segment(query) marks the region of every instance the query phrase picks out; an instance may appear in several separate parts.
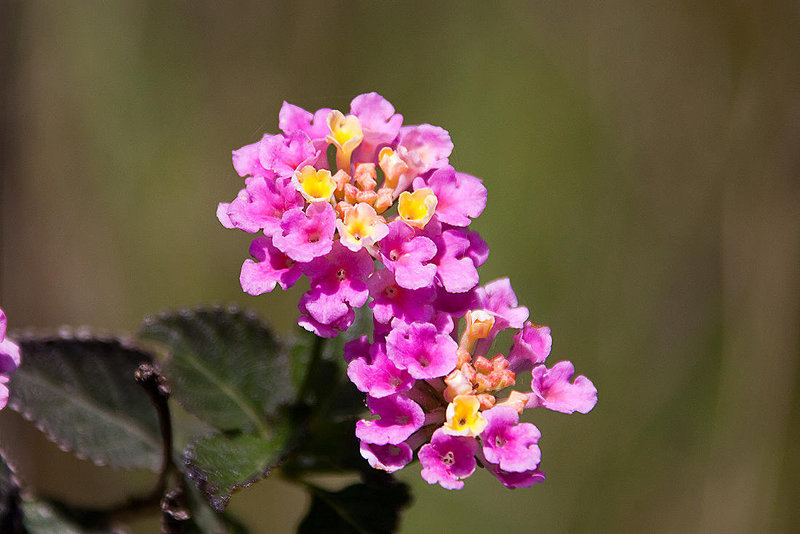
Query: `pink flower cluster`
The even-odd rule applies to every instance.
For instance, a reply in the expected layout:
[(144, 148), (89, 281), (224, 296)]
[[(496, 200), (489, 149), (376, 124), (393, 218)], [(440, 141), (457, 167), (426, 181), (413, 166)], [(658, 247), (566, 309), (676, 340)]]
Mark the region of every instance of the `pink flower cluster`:
[[(375, 418), (358, 421), (355, 434), (361, 441), (361, 454), (375, 468), (393, 472), (410, 463), (416, 449), (424, 480), (448, 489), (459, 489), (480, 464), (509, 488), (528, 487), (545, 479), (540, 468), (539, 430), (532, 423), (520, 423), (519, 416), (527, 408), (542, 407), (565, 413), (589, 412), (597, 402), (597, 391), (591, 381), (582, 375), (573, 380), (574, 368), (570, 362), (562, 361), (548, 368), (544, 363), (550, 352), (552, 341), (549, 328), (528, 323), (528, 309), (519, 305), (508, 279), (500, 279), (477, 288), (463, 296), (462, 304), (468, 311), (436, 311), (433, 322), (392, 320), (388, 329), (382, 326), (376, 314), (374, 340), (371, 344), (366, 336), (348, 343), (345, 349), (349, 377), (358, 388), (367, 394), (367, 406)], [(509, 355), (497, 354), (489, 360), (487, 354), (496, 336), (506, 329), (517, 329)], [(517, 374), (530, 372), (530, 389), (523, 391), (515, 390)], [(463, 316), (465, 325), (460, 336), (456, 336), (455, 326)]]
[[(458, 490), (480, 464), (509, 487), (525, 487), (541, 481), (539, 431), (533, 424), (518, 422), (522, 410), (539, 406), (566, 413), (590, 411), (596, 402), (596, 388), (583, 375), (570, 382), (574, 372), (571, 362), (561, 362), (548, 369), (543, 363), (551, 348), (550, 329), (528, 323), (528, 309), (519, 305), (507, 278), (479, 287), (478, 267), (488, 260), (489, 247), (468, 225), (485, 209), (487, 193), (480, 179), (457, 171), (448, 163), (453, 147), (448, 131), (428, 124), (403, 126), (403, 117), (381, 96), (372, 92), (353, 99), (348, 116), (336, 110), (320, 109), (313, 114), (286, 102), (279, 113), (280, 133), (233, 151), (233, 164), (246, 183), (232, 203), (220, 203), (216, 214), (224, 226), (262, 234), (254, 239), (239, 278), (245, 292), (255, 295), (294, 285), (303, 274), (310, 279), (310, 289), (299, 299), (300, 325), (321, 337), (332, 337), (352, 326), (355, 309), (368, 303), (373, 315), (372, 343), (366, 335), (347, 344), (345, 354), (350, 380), (367, 395), (367, 406), (375, 418), (359, 421), (356, 431), (362, 454), (373, 467), (393, 472), (410, 463), (416, 450), (425, 481)], [(486, 358), (498, 332), (519, 329), (508, 355)], [(531, 372), (530, 391), (512, 390), (519, 372)]]
[[(453, 148), (448, 131), (428, 124), (403, 126), (403, 116), (396, 114), (393, 106), (375, 92), (353, 98), (349, 115), (325, 108), (312, 113), (285, 102), (279, 114), (280, 133), (233, 151), (233, 166), (246, 183), (233, 202), (218, 205), (217, 216), (224, 226), (264, 235), (254, 238), (249, 250), (254, 259), (244, 261), (240, 278), (243, 291), (255, 295), (294, 285), (303, 274), (310, 279), (310, 289), (299, 301), (300, 325), (322, 337), (332, 337), (352, 325), (355, 308), (362, 307), (372, 296), (374, 313), (386, 324), (391, 316), (412, 322), (433, 320), (436, 301), (468, 292), (478, 284), (477, 267), (486, 261), (489, 249), (477, 234), (467, 229), (469, 222), (484, 210), (487, 193), (479, 178), (457, 172), (447, 161)], [(328, 159), (328, 152), (335, 152), (335, 171)], [(376, 270), (376, 259), (384, 268)]]
[(0, 308), (0, 409), (4, 408), (8, 402), (9, 392), (7, 385), (11, 374), (20, 366), (20, 352), (18, 346), (9, 339), (6, 338), (7, 321), (5, 313)]

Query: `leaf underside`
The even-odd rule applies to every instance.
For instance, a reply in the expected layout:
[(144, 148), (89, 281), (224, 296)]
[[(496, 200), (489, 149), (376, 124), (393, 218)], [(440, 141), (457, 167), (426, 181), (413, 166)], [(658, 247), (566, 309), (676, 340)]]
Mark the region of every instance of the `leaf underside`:
[(23, 362), (11, 378), (9, 406), (34, 423), (59, 447), (100, 464), (123, 468), (143, 468), (157, 471), (161, 462), (161, 444), (157, 415), (146, 393), (135, 381), (134, 374), (140, 363), (152, 361), (152, 357), (139, 349), (127, 346), (117, 339), (78, 338), (66, 333), (60, 336), (18, 338)]

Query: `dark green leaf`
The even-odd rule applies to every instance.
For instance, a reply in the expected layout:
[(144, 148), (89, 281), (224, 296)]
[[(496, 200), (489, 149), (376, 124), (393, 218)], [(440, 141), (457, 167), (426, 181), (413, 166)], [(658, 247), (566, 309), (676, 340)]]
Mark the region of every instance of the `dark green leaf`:
[(321, 403), (315, 404), (310, 411), (305, 436), (295, 452), (281, 467), (283, 473), (289, 477), (299, 478), (303, 473), (315, 472), (320, 473), (332, 473), (346, 471), (370, 472), (374, 471), (362, 457), (359, 452), (359, 442), (355, 435), (355, 426), (358, 414), (365, 410), (364, 397), (348, 380), (344, 379), (337, 383), (329, 384), (327, 390), (323, 390), (325, 397)]
[(265, 325), (255, 317), (235, 309), (214, 308), (189, 310), (163, 314), (146, 320), (140, 331), (140, 337), (164, 344), (167, 353), (162, 369), (169, 381), (174, 397), (186, 410), (222, 431), (255, 431), (268, 434), (268, 424), (278, 407), (293, 400), (295, 393), (290, 377), (289, 366), (283, 348)]
[(298, 528), (299, 534), (313, 534), (321, 532), (354, 533), (358, 534), (394, 532), (398, 528), (401, 510), (409, 505), (411, 499), (407, 485), (397, 482), (371, 487), (364, 484), (355, 484), (337, 492), (331, 492), (312, 486), (308, 487), (312, 494), (312, 502), (308, 513)]
[(23, 502), (24, 514), (24, 526), (27, 534), (103, 534), (120, 532), (119, 528), (114, 528), (106, 515), (98, 512), (76, 512), (65, 505), (57, 502), (35, 499), (27, 499)]
[(187, 448), (185, 455), (187, 475), (193, 480), (215, 510), (220, 511), (224, 510), (233, 492), (239, 489), (247, 487), (265, 478), (290, 453), (294, 440), (288, 424), (282, 427), (275, 426), (269, 440), (258, 434), (241, 434), (233, 436), (218, 434), (197, 440)]
[(17, 337), (22, 355), (22, 363), (11, 379), (9, 405), (39, 427), (47, 436), (61, 447), (100, 464), (108, 464), (116, 467), (158, 469), (161, 462), (161, 445), (157, 415), (147, 395), (135, 381), (134, 374), (140, 363), (153, 360), (151, 356), (116, 339), (101, 339), (64, 332), (60, 336), (42, 337), (25, 336)]
[(21, 506), (20, 491), (19, 484), (15, 476), (13, 471), (2, 454), (0, 452), (0, 532), (5, 533), (14, 534), (22, 532), (22, 525), (23, 515)]

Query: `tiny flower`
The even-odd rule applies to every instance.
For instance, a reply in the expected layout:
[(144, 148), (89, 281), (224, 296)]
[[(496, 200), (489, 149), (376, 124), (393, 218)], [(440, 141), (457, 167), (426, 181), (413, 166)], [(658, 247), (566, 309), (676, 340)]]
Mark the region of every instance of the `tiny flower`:
[(6, 338), (7, 320), (4, 310), (0, 309), (0, 410), (6, 406), (9, 395), (9, 391), (7, 385), (11, 375), (19, 366), (21, 362), (19, 347), (9, 339)]
[(431, 188), (422, 188), (412, 193), (406, 191), (400, 194), (398, 208), (398, 212), (402, 221), (415, 228), (424, 228), (426, 224), (430, 221), (437, 207), (437, 199)]
[(456, 369), (449, 374), (444, 380), (447, 385), (443, 393), (444, 399), (449, 402), (453, 401), (455, 397), (471, 393), (473, 388), (472, 382), (461, 369)]
[[(259, 153), (259, 148), (261, 141), (240, 147), (242, 148), (232, 151), (232, 159), (234, 168), (239, 176), (243, 177), (247, 176), (264, 177), (272, 179), (275, 178), (275, 173), (263, 167), (260, 160)], [(270, 137), (267, 133), (264, 138)]]
[(459, 344), (459, 348), (467, 353), (471, 352), (477, 340), (488, 337), (489, 333), (493, 326), (495, 321), (494, 316), (484, 310), (471, 310), (466, 313), (466, 326)]
[(360, 450), (361, 456), (367, 460), (371, 467), (391, 473), (403, 468), (413, 459), (413, 453), (411, 447), (405, 443), (380, 445), (369, 443), (361, 440)]
[(313, 166), (307, 165), (292, 174), (292, 184), (308, 203), (325, 202), (330, 202), (337, 187), (336, 182), (328, 169), (316, 170)]
[(325, 140), (337, 147), (337, 164), (340, 169), (347, 171), (350, 169), (350, 158), (353, 151), (363, 141), (363, 133), (361, 124), (358, 118), (354, 115), (345, 116), (337, 110), (332, 110), (327, 117), (327, 122), (330, 132)]
[(511, 369), (517, 372), (531, 369), (536, 365), (544, 362), (551, 350), (552, 344), (552, 340), (550, 328), (546, 326), (539, 326), (526, 322), (521, 330), (513, 337), (514, 341), (509, 354), (509, 360)]
[(522, 306), (518, 306), (517, 298), (512, 288), (508, 278), (503, 278), (491, 282), (478, 289), (478, 296), (481, 307), (495, 315), (496, 320), (493, 331), (497, 332), (508, 328), (522, 328), (524, 323), (529, 315), (528, 307)]
[(284, 135), (265, 136), (259, 144), (259, 160), (263, 167), (274, 172), (278, 177), (290, 177), (296, 169), (308, 165), (314, 165), (321, 155), (321, 151), (315, 148), (307, 134), (299, 131)]
[(488, 462), (498, 465), (500, 469), (510, 472), (520, 472), (534, 470), (539, 464), (541, 457), (541, 453), (537, 444), (541, 436), (541, 432), (531, 423), (519, 423), (519, 415), (515, 409), (509, 406), (496, 406), (483, 412), (488, 424), (480, 436), (484, 456)]
[(415, 379), (410, 376), (407, 371), (397, 368), (387, 356), (384, 344), (376, 343), (371, 345), (367, 351), (363, 352), (351, 360), (348, 365), (347, 374), (350, 379), (357, 388), (375, 398), (380, 398), (396, 393), (409, 390), (414, 385)]
[(437, 275), (448, 293), (464, 293), (475, 287), (479, 281), (479, 276), (474, 262), (466, 255), (470, 246), (470, 241), (463, 231), (456, 229), (451, 229), (443, 232), (435, 241), (438, 252), (433, 262), (437, 264)]
[(368, 204), (361, 202), (346, 213), (343, 221), (339, 218), (336, 222), (341, 242), (346, 247), (355, 252), (364, 247), (369, 251), (373, 250), (373, 245), (381, 240), (388, 234), (389, 230), (382, 217), (378, 216), (374, 208)]
[(279, 114), (279, 128), (287, 135), (299, 131), (305, 133), (317, 148), (324, 148), (326, 143), (324, 139), (329, 132), (327, 122), (327, 118), (331, 110), (327, 108), (323, 108), (317, 111), (313, 114), (299, 107), (284, 101)]
[(485, 463), (484, 465), (490, 473), (491, 473), (505, 486), (510, 489), (525, 488), (533, 486), (534, 484), (544, 482), (545, 478), (545, 473), (538, 469), (520, 472), (512, 472), (504, 471), (496, 465), (489, 463)]
[(285, 212), (294, 208), (302, 208), (304, 204), (302, 196), (293, 187), (289, 178), (280, 178), (276, 179), (260, 177), (251, 177), (246, 179), (246, 186), (231, 203), (219, 203), (217, 215), (221, 223), (228, 228), (236, 228), (252, 233), (263, 231), (265, 235), (270, 236), (280, 231), (280, 222)]
[(367, 397), (367, 405), (372, 414), (379, 416), (378, 420), (359, 420), (356, 425), (356, 437), (368, 443), (379, 445), (392, 444), (396, 445), (406, 440), (424, 424), (425, 416), (423, 410), (417, 403), (401, 394), (395, 394), (381, 398)]
[(280, 232), (273, 235), (273, 244), (292, 259), (299, 262), (308, 262), (315, 258), (326, 255), (331, 251), (335, 229), (336, 215), (331, 205), (326, 203), (315, 203), (308, 206), (305, 213), (299, 208), (294, 208), (286, 212), (281, 219)]
[(363, 132), (363, 142), (359, 149), (359, 159), (373, 159), (376, 146), (392, 142), (397, 136), (403, 121), (403, 116), (395, 113), (395, 108), (387, 100), (377, 93), (373, 92), (356, 96), (351, 103), (351, 114), (359, 118)]
[(453, 167), (449, 165), (435, 171), (429, 178), (425, 179), (421, 177), (414, 180), (414, 189), (430, 188), (438, 198), (437, 211), (437, 216), (444, 223), (461, 227), (468, 226), (473, 218), (477, 218), (485, 208), (487, 199), (487, 191), (479, 178), (461, 173), (457, 173)]
[[(336, 242), (329, 253), (304, 265), (303, 270), (310, 280), (310, 289), (301, 299), (304, 308), (311, 317), (323, 324), (329, 325), (347, 313), (365, 304), (369, 296), (369, 292), (365, 279), (372, 273), (374, 266), (372, 259), (365, 250), (353, 253), (340, 243)], [(330, 205), (322, 204), (331, 210)], [(317, 205), (312, 205), (310, 209)]]
[(398, 150), (415, 177), (432, 169), (439, 168), (447, 164), (450, 155), (453, 149), (453, 144), (447, 131), (442, 128), (426, 124), (401, 128), (400, 140), (398, 144)]
[(342, 315), (328, 323), (323, 323), (311, 316), (306, 307), (308, 300), (307, 294), (300, 298), (298, 305), (301, 315), (298, 319), (298, 325), (320, 337), (327, 338), (333, 338), (350, 327), (354, 321), (355, 315), (353, 310), (349, 309)]
[(474, 438), (448, 435), (441, 429), (435, 431), (430, 442), (422, 447), (417, 454), (422, 465), (421, 476), (430, 484), (438, 484), (447, 489), (461, 489), (464, 485), (463, 479), (467, 478), (475, 471), (476, 465), (475, 455), (478, 450), (478, 443)]
[(468, 231), (467, 233), (467, 237), (470, 243), (469, 249), (467, 250), (466, 255), (468, 257), (472, 260), (476, 267), (483, 265), (487, 261), (490, 251), (488, 246), (484, 240), (481, 237), (478, 232)]
[(388, 224), (388, 232), (386, 236), (380, 243), (380, 257), (387, 269), (393, 272), (398, 284), (407, 289), (418, 289), (424, 287), (431, 286), (437, 269), (435, 264), (429, 263), (437, 253), (436, 246), (432, 240), (423, 236), (415, 235), (415, 230), (398, 219)]
[[(379, 153), (378, 160), (380, 166), (384, 173), (385, 179), (385, 187), (392, 190), (395, 199), (405, 188), (401, 189), (398, 186), (404, 173), (409, 169), (407, 164), (400, 158), (399, 154), (389, 147), (384, 147)], [(405, 184), (407, 188), (410, 182)]]
[(475, 437), (481, 434), (486, 426), (487, 421), (480, 411), (480, 401), (475, 395), (459, 395), (454, 398), (453, 401), (448, 404), (446, 412), (446, 422), (442, 429), (446, 434), (457, 436), (468, 436)]
[(375, 321), (382, 323), (388, 323), (397, 317), (407, 323), (418, 322), (428, 322), (433, 318), (434, 314), (432, 303), (436, 293), (433, 287), (423, 288), (416, 290), (410, 290), (399, 286), (391, 272), (386, 269), (381, 269), (372, 274), (367, 283), (370, 290), (370, 294), (373, 299), (368, 305), (372, 309)]
[(427, 323), (414, 323), (410, 324), (398, 324), (389, 334), (386, 339), (388, 357), (400, 368), (407, 369), (413, 378), (422, 379), (435, 378), (444, 376), (453, 370), (457, 361), (457, 344), (450, 336), (441, 334), (434, 325)]
[(263, 237), (258, 237), (251, 243), (250, 253), (257, 261), (246, 259), (241, 269), (240, 281), (242, 288), (246, 293), (253, 295), (259, 295), (273, 290), (278, 283), (283, 290), (293, 286), (302, 275), (300, 268), (293, 260), (274, 246), (269, 238)]
[(552, 410), (570, 414), (576, 411), (586, 414), (597, 404), (597, 390), (591, 381), (583, 375), (578, 376), (571, 384), (570, 380), (574, 374), (574, 365), (568, 361), (557, 362), (549, 371), (543, 364), (533, 369), (531, 386), (533, 393), (529, 398), (528, 408), (539, 406)]

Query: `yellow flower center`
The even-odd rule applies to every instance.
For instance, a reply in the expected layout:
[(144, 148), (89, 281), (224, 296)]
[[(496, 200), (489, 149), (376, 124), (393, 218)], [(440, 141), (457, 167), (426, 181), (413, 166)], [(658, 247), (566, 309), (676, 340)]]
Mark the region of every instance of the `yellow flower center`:
[(451, 435), (476, 437), (482, 433), (488, 423), (486, 419), (480, 412), (480, 401), (475, 395), (457, 395), (448, 406), (446, 412), (447, 419), (443, 427), (445, 433)]
[(343, 218), (336, 222), (342, 244), (354, 251), (358, 251), (362, 246), (370, 250), (372, 245), (387, 235), (388, 227), (372, 206), (363, 202), (358, 204), (353, 208), (347, 210)]
[(336, 110), (332, 110), (327, 117), (327, 123), (331, 134), (326, 136), (326, 140), (337, 148), (337, 164), (340, 169), (349, 172), (350, 168), (350, 158), (353, 151), (363, 141), (363, 133), (360, 121), (356, 116), (352, 115), (345, 116), (340, 112)]
[(401, 193), (398, 204), (398, 212), (402, 220), (411, 226), (419, 228), (423, 228), (430, 220), (433, 215), (438, 202), (438, 199), (430, 188), (422, 188), (412, 193), (406, 192)]
[(313, 166), (307, 165), (301, 170), (294, 173), (292, 181), (296, 188), (308, 202), (330, 201), (331, 198), (336, 188), (336, 184), (331, 175), (330, 170), (316, 170)]

